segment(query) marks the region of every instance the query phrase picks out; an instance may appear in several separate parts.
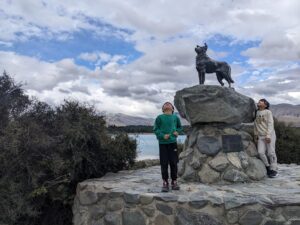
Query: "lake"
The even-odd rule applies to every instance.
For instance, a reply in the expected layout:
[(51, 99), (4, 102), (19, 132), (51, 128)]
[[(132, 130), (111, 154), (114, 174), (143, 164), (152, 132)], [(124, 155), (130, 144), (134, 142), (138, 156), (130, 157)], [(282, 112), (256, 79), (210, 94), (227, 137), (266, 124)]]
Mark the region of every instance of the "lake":
[[(159, 145), (155, 135), (153, 134), (129, 134), (130, 137), (136, 139), (137, 141), (137, 151), (138, 153), (137, 160), (152, 159), (158, 159), (159, 157)], [(177, 142), (180, 143), (184, 143), (186, 136), (187, 135), (179, 135), (178, 139), (177, 137)]]

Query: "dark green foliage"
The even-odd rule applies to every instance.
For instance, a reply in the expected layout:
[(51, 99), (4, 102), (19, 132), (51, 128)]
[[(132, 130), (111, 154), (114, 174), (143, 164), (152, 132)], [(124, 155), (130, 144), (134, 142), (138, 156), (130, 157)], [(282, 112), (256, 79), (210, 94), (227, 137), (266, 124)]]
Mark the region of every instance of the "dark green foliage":
[[(111, 133), (125, 132), (128, 133), (153, 133), (153, 126), (139, 125), (129, 125), (127, 126), (120, 127), (114, 126), (109, 126), (108, 129)], [(180, 134), (183, 134), (187, 132), (190, 127), (191, 126), (183, 126), (183, 132)]]
[[(67, 101), (55, 110), (45, 103), (37, 101), (29, 101), (27, 96), (23, 92), (19, 86), (19, 90), (14, 92), (19, 94), (15, 96), (9, 96), (9, 103), (5, 106), (1, 105), (6, 115), (0, 135), (0, 224), (16, 225), (56, 225), (71, 224), (73, 200), (77, 183), (89, 178), (101, 177), (108, 171), (115, 172), (131, 167), (136, 156), (136, 142), (132, 140), (125, 134), (121, 134), (111, 137), (107, 132), (104, 119), (96, 113), (92, 107), (71, 101)], [(6, 92), (2, 90), (7, 87), (16, 87), (9, 76), (5, 74), (0, 79), (5, 80), (4, 85), (0, 85), (0, 93)], [(21, 101), (20, 107), (16, 102)]]
[(293, 163), (300, 164), (300, 128), (292, 127), (290, 125), (286, 125), (284, 122), (280, 122), (275, 119), (275, 129), (277, 138), (276, 143), (276, 152), (279, 164), (280, 163), (288, 163), (286, 164)]
[(28, 96), (24, 95), (23, 91), (20, 87), (20, 85), (16, 85), (10, 76), (4, 71), (3, 75), (1, 76), (0, 77), (0, 133), (3, 128), (7, 125), (8, 121), (18, 116), (27, 107), (30, 102)]
[(153, 126), (139, 125), (131, 125), (119, 127), (114, 125), (113, 126), (109, 126), (108, 128), (111, 133), (125, 132), (128, 133), (153, 133)]
[(154, 166), (160, 165), (160, 163), (159, 159), (147, 159), (143, 160), (140, 160), (135, 162), (134, 165), (129, 168), (130, 170), (134, 170), (141, 169)]

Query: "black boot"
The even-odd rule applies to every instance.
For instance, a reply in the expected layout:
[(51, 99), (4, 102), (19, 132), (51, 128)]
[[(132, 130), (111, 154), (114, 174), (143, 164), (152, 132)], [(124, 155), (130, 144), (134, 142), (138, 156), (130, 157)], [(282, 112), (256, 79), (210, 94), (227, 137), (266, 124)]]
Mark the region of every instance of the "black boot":
[(271, 171), (270, 166), (268, 166), (266, 167), (267, 173), (267, 175), (270, 176), (271, 175)]
[(180, 190), (180, 188), (177, 182), (177, 180), (172, 180), (171, 185), (172, 190)]
[(165, 180), (163, 181), (162, 192), (169, 192), (169, 184), (167, 180)]
[(274, 178), (278, 176), (278, 175), (277, 171), (273, 170), (271, 170), (270, 173), (269, 177), (272, 178)]

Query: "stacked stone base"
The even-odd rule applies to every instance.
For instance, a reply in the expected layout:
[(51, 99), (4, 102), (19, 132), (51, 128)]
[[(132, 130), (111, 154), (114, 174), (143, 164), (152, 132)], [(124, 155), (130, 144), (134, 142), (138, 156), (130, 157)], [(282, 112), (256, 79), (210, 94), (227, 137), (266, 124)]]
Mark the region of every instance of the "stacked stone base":
[(267, 179), (263, 182), (247, 184), (219, 185), (206, 185), (192, 182), (181, 184), (181, 190), (167, 193), (160, 193), (161, 180), (160, 175), (160, 168), (156, 166), (146, 169), (134, 171), (123, 171), (117, 174), (109, 174), (100, 179), (94, 180), (90, 180), (80, 183), (78, 187), (73, 209), (74, 217), (73, 221), (74, 225), (188, 225), (228, 225), (232, 224), (237, 225), (293, 225), (300, 224), (300, 193), (299, 186), (300, 166), (293, 166), (281, 165), (279, 171), (283, 177), (276, 179)]
[[(187, 136), (183, 152), (180, 154), (179, 169), (178, 173), (181, 178), (187, 181), (193, 181), (211, 184), (212, 183), (224, 183), (249, 182), (261, 180), (266, 177), (266, 169), (262, 161), (258, 157), (258, 153), (255, 145), (253, 142), (253, 137), (246, 131), (245, 126), (239, 125), (210, 124), (208, 125), (197, 125), (193, 126)], [(227, 135), (236, 135), (241, 137), (241, 148), (239, 152), (224, 152), (222, 141), (222, 137)], [(237, 151), (239, 149), (230, 149), (233, 151)]]

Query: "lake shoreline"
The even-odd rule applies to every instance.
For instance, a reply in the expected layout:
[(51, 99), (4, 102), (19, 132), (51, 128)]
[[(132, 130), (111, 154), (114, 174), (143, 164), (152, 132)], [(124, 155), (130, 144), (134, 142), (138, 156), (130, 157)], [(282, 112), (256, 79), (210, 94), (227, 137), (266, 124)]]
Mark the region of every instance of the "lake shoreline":
[[(159, 159), (159, 146), (158, 141), (154, 133), (128, 133), (129, 136), (137, 141), (137, 156), (136, 160), (138, 161), (147, 160), (154, 160)], [(186, 139), (186, 135), (179, 135), (178, 139), (177, 140), (178, 143), (184, 143), (185, 139)]]

